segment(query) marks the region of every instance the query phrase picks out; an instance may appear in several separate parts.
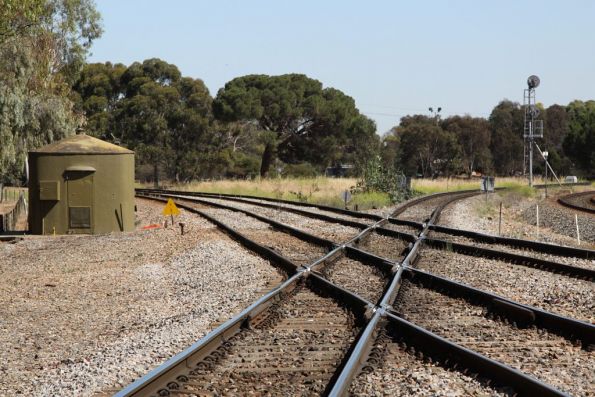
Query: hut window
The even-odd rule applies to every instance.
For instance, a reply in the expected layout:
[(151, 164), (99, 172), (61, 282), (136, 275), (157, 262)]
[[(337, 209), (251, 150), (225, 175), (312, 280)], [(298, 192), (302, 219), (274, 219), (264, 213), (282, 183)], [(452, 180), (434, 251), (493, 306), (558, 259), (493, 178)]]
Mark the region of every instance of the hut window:
[(91, 228), (91, 207), (69, 207), (69, 212), (70, 228)]

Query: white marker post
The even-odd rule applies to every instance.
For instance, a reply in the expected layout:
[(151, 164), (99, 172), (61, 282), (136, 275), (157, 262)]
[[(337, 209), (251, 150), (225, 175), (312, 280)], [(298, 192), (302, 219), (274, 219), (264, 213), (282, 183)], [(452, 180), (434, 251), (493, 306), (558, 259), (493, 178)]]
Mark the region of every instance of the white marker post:
[(498, 235), (501, 236), (501, 232), (502, 214), (502, 202), (500, 202), (499, 209), (499, 224)]
[(576, 213), (575, 215), (576, 233), (577, 237), (578, 245), (580, 245), (580, 237), (578, 221), (578, 216)]

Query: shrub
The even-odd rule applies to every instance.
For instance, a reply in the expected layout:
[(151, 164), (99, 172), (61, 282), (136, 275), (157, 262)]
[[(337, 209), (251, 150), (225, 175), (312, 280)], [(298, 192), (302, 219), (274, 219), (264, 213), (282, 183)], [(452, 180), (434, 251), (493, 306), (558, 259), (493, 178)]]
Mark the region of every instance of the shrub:
[(395, 203), (403, 201), (411, 197), (412, 193), (408, 190), (401, 188), (398, 182), (400, 177), (405, 177), (403, 173), (391, 167), (385, 167), (382, 163), (380, 156), (375, 156), (366, 163), (363, 169), (362, 177), (357, 183), (354, 189), (352, 189), (352, 193), (365, 193), (376, 192), (388, 194), (391, 203)]

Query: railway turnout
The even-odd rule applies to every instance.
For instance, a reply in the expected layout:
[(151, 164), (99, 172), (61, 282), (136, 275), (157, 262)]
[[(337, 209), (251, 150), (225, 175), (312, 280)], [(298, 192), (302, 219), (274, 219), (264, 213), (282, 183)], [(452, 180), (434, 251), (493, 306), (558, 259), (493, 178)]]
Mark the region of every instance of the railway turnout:
[[(190, 347), (118, 392), (117, 396), (221, 395), (259, 393), (263, 395), (368, 395), (375, 391), (399, 394), (433, 393), (432, 379), (441, 378), (443, 392), (500, 395), (532, 395), (553, 396), (594, 394), (593, 353), (595, 338), (592, 298), (594, 293), (595, 251), (485, 235), (438, 225), (441, 211), (452, 202), (477, 194), (473, 192), (444, 193), (414, 199), (401, 206), (388, 218), (329, 207), (264, 198), (161, 190), (138, 190), (136, 196), (164, 201), (172, 197), (181, 208), (207, 219), (252, 251), (269, 260), (287, 275), (282, 283)], [(483, 262), (512, 271), (527, 269), (537, 279), (535, 288), (521, 295), (513, 284), (494, 285), (478, 263)], [(236, 213), (266, 224), (270, 230), (248, 234), (228, 226), (226, 218)], [(573, 293), (585, 297), (569, 304), (563, 294), (545, 304), (537, 304), (549, 286), (540, 280), (574, 288)], [(425, 383), (413, 390), (406, 384), (421, 373), (427, 374)], [(320, 225), (308, 229), (306, 219)], [(288, 240), (287, 246), (274, 242)], [(328, 232), (337, 226), (341, 232)]]

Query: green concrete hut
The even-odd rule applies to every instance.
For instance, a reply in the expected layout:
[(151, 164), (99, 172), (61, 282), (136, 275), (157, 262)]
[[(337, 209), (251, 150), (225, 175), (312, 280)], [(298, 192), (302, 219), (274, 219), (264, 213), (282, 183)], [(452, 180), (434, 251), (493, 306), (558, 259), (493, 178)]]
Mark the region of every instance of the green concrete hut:
[(28, 218), (30, 231), (35, 234), (101, 234), (116, 231), (133, 231), (135, 226), (134, 201), (134, 152), (127, 149), (84, 134), (69, 137), (36, 150), (29, 153), (29, 211)]

